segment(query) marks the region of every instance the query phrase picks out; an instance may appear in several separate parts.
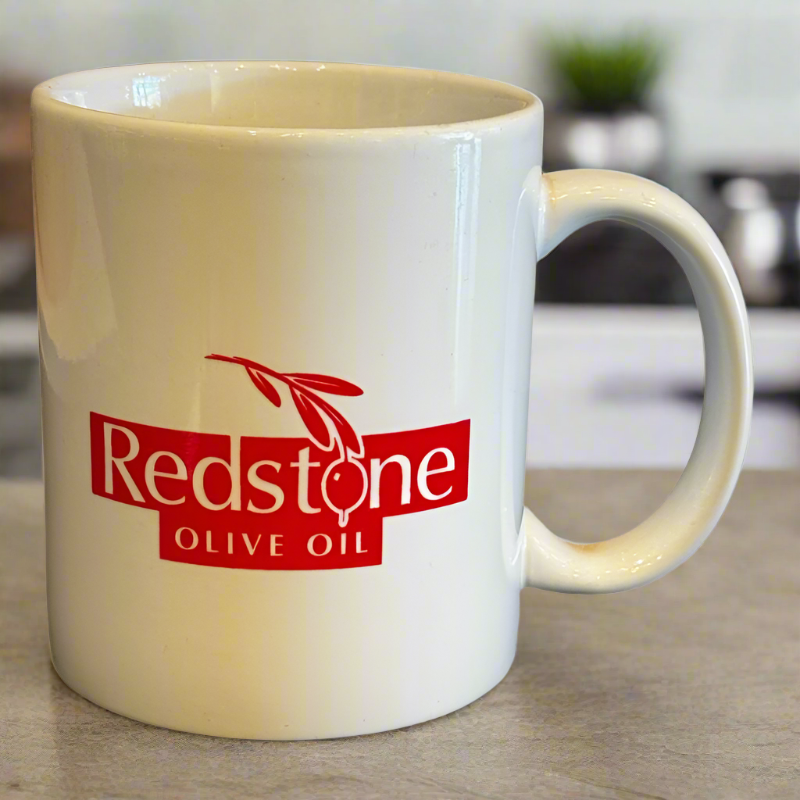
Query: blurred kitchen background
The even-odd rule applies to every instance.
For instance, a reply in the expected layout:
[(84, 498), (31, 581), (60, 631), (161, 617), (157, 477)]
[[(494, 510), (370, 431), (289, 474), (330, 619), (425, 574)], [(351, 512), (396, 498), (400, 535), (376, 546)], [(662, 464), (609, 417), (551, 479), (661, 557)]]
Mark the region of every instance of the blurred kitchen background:
[[(41, 469), (28, 111), (28, 95), (35, 82), (60, 73), (123, 63), (189, 59), (282, 59), (352, 61), (435, 68), (477, 74), (515, 83), (539, 93), (547, 107), (545, 169), (588, 166), (630, 170), (666, 183), (704, 213), (727, 245), (751, 308), (757, 393), (747, 465), (754, 468), (800, 467), (800, 1), (675, 0), (665, 3), (619, 0), (231, 0), (127, 0), (0, 0), (0, 476), (37, 476)], [(533, 466), (680, 467), (689, 456), (699, 421), (703, 384), (702, 344), (697, 316), (685, 281), (671, 257), (646, 235), (610, 222), (580, 231), (538, 266), (528, 458)]]

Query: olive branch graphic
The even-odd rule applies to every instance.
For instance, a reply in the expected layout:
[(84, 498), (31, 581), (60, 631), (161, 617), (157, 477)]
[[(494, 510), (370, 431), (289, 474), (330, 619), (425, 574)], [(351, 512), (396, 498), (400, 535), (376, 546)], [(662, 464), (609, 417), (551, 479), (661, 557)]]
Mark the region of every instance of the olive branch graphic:
[[(339, 458), (328, 466), (322, 480), (322, 493), (326, 504), (339, 514), (339, 525), (345, 527), (350, 512), (363, 503), (367, 490), (367, 478), (365, 469), (359, 460), (364, 457), (364, 447), (362, 439), (339, 411), (321, 397), (319, 393), (343, 396), (361, 396), (364, 390), (354, 384), (339, 378), (313, 373), (282, 373), (246, 358), (211, 354), (206, 359), (236, 364), (243, 367), (259, 392), (277, 408), (283, 403), (275, 385), (276, 381), (288, 386), (290, 395), (314, 445), (324, 451), (331, 451), (338, 444)], [(349, 464), (360, 473), (362, 487), (358, 501), (344, 510), (328, 498), (328, 480), (340, 481), (342, 464)]]

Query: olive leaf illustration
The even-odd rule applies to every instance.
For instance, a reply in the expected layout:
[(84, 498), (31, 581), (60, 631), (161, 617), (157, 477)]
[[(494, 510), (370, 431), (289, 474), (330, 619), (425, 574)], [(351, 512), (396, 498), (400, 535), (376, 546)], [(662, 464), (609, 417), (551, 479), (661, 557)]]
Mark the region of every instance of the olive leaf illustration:
[(311, 373), (281, 373), (249, 359), (213, 354), (209, 354), (206, 359), (232, 363), (244, 367), (251, 381), (262, 395), (276, 407), (281, 407), (281, 399), (274, 382), (282, 382), (288, 386), (292, 400), (314, 444), (323, 450), (330, 451), (338, 443), (343, 457), (350, 451), (354, 457), (363, 457), (364, 453), (362, 440), (340, 412), (317, 393), (345, 396), (361, 396), (364, 390), (354, 384), (336, 377)]

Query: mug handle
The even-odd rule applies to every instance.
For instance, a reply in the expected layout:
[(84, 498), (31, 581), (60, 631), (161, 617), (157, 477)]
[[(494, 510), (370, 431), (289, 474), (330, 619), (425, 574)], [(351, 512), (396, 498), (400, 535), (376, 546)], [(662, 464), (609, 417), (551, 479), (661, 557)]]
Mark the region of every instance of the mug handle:
[(653, 235), (675, 256), (689, 280), (699, 312), (704, 342), (705, 364), (705, 392), (699, 431), (689, 461), (672, 493), (658, 510), (631, 531), (606, 541), (589, 544), (574, 543), (556, 536), (525, 508), (522, 523), (522, 566), (525, 585), (556, 591), (582, 593), (616, 592), (647, 584), (676, 568), (697, 550), (717, 523), (731, 496), (743, 462), (749, 429), (753, 395), (752, 357), (745, 304), (733, 268), (717, 236), (703, 218), (681, 198), (658, 184), (629, 174), (600, 170), (581, 169), (531, 176), (532, 189), (538, 192), (536, 231), (537, 256), (541, 259), (578, 228), (599, 220), (616, 220), (629, 223)]

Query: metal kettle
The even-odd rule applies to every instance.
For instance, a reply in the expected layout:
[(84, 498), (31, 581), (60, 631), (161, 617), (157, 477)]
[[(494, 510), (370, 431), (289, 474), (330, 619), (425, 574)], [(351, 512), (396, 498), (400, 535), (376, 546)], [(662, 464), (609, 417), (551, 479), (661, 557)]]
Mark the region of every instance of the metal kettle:
[(718, 176), (716, 181), (719, 198), (724, 209), (720, 231), (720, 237), (730, 257), (739, 278), (745, 298), (751, 304), (768, 306), (797, 305), (800, 295), (800, 175), (771, 174), (767, 175), (738, 175)]

